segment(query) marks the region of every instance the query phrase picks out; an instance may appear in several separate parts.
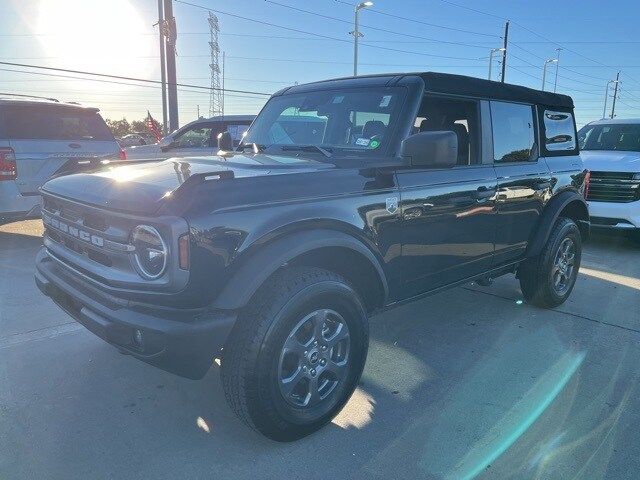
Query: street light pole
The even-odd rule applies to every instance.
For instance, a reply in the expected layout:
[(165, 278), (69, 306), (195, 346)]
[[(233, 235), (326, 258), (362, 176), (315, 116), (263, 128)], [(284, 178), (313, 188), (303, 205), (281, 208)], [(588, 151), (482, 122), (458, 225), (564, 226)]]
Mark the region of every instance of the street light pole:
[(557, 51), (556, 58), (556, 67), (555, 72), (554, 89), (554, 93), (556, 92), (557, 86), (558, 75), (559, 65), (559, 60), (560, 50), (561, 52), (562, 48), (556, 48), (556, 53)]
[(488, 79), (491, 80), (492, 76), (492, 71), (493, 55), (494, 53), (501, 52), (505, 50), (505, 48), (493, 48), (495, 49), (491, 49), (489, 59), (489, 64)]
[(557, 59), (549, 59), (544, 62), (543, 68), (542, 87), (543, 92), (545, 88), (546, 77), (546, 73), (547, 67), (550, 63), (554, 63), (557, 62)]
[(354, 37), (354, 60), (353, 75), (357, 77), (358, 57), (358, 45), (359, 37), (363, 36), (359, 31), (359, 14), (360, 10), (373, 6), (373, 1), (366, 1), (360, 3), (356, 5), (355, 10), (354, 27), (354, 31), (350, 32)]

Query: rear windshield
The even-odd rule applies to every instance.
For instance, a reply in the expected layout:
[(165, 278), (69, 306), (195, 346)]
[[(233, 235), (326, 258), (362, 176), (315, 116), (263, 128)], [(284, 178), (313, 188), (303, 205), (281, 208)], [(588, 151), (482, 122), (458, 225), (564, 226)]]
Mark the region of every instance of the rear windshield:
[(96, 111), (52, 106), (29, 105), (25, 106), (10, 105), (2, 108), (4, 131), (0, 132), (0, 136), (7, 137), (11, 139), (36, 139), (59, 140), (115, 140), (104, 121)]

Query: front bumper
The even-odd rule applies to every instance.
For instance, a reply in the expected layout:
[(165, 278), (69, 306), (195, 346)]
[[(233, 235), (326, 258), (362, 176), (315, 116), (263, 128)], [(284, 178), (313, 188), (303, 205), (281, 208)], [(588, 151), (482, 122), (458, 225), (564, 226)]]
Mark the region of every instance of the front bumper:
[[(145, 362), (178, 375), (194, 379), (202, 378), (206, 374), (214, 359), (220, 352), (237, 318), (235, 312), (211, 311), (202, 308), (191, 310), (144, 305), (112, 296), (84, 282), (48, 255), (44, 247), (37, 255), (35, 281), (38, 288), (77, 321), (105, 341)], [(137, 330), (142, 332), (142, 342), (138, 343), (133, 339)]]
[(589, 204), (589, 211), (592, 227), (597, 228), (605, 228), (623, 230), (629, 230), (640, 229), (640, 201), (625, 203), (603, 202), (597, 202), (591, 201)]

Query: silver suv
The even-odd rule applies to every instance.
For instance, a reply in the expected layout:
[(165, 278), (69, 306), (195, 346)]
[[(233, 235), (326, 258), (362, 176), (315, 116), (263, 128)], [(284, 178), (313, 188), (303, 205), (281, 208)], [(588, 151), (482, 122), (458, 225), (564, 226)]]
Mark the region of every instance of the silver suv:
[(96, 108), (87, 107), (76, 104), (59, 102), (54, 99), (18, 98), (0, 95), (0, 223), (39, 216), (40, 204), (39, 187), (52, 176), (82, 170), (97, 164), (107, 158), (122, 159), (124, 154)]

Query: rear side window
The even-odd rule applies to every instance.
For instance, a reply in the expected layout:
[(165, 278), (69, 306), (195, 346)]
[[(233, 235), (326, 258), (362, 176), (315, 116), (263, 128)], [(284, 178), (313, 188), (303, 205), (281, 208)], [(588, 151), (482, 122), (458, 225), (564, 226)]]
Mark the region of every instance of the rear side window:
[(571, 113), (545, 110), (543, 116), (545, 136), (545, 148), (549, 151), (564, 151), (576, 149), (576, 144), (573, 115)]
[(185, 130), (179, 135), (175, 136), (174, 141), (176, 144), (176, 148), (201, 148), (212, 147), (212, 126), (199, 124)]
[(533, 106), (502, 102), (491, 102), (491, 112), (494, 150), (494, 162), (499, 163), (529, 161), (533, 159), (535, 148), (535, 141), (533, 111)]
[(11, 105), (4, 108), (5, 128), (7, 136), (12, 139), (36, 139), (76, 141), (87, 140), (115, 140), (104, 121), (96, 111), (44, 105)]

